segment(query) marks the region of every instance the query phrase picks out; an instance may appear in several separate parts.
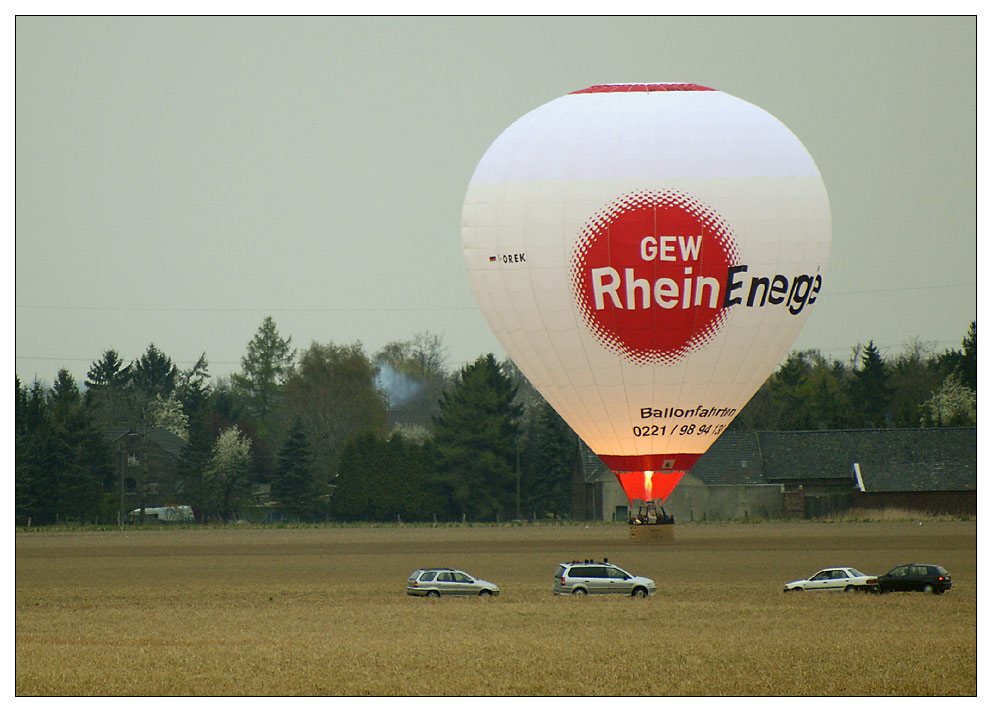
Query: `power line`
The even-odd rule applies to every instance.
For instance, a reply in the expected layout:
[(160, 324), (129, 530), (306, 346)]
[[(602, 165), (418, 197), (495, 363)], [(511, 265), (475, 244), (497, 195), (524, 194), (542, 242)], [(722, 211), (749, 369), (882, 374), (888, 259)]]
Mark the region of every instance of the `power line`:
[[(50, 356), (21, 356), (15, 355), (15, 360), (20, 361), (44, 361), (67, 362), (92, 363), (99, 359), (88, 358), (72, 357), (65, 358)], [(209, 366), (240, 366), (242, 361), (225, 361), (208, 359)], [(195, 365), (199, 360), (172, 360), (177, 365)], [(445, 361), (445, 364), (451, 366), (463, 366), (472, 362), (466, 361)]]
[[(47, 361), (93, 363), (95, 359), (91, 358), (42, 356), (22, 356), (14, 354), (17, 361)], [(859, 346), (864, 346), (864, 344), (841, 346), (819, 346), (806, 348), (796, 347), (791, 350), (807, 351), (806, 350), (818, 351), (825, 354), (831, 354), (840, 351), (849, 352)], [(954, 346), (961, 344), (961, 340), (925, 340), (924, 344), (933, 345), (937, 347), (949, 345)], [(241, 361), (216, 360), (208, 359), (210, 366), (218, 365), (225, 366), (239, 366)], [(904, 344), (875, 344), (876, 348), (886, 350), (901, 348)], [(173, 360), (178, 365), (194, 365), (197, 360)], [(446, 361), (445, 363), (451, 365), (467, 365), (469, 361)]]
[(478, 311), (478, 306), (450, 307), (343, 307), (325, 308), (321, 307), (309, 308), (257, 308), (191, 307), (89, 306), (22, 305), (16, 305), (15, 309), (32, 310), (98, 311), (174, 312), (257, 313), (281, 313), (292, 312), (307, 313), (352, 312), (432, 312), (455, 311)]
[[(71, 362), (94, 362), (100, 359), (72, 357), (66, 358), (48, 356), (14, 356), (17, 361), (48, 361)], [(214, 361), (208, 359), (210, 365), (239, 365), (241, 361)], [(173, 363), (183, 365), (187, 364), (192, 365), (198, 362), (197, 360), (190, 360), (186, 361), (180, 360), (174, 360)]]
[[(15, 309), (30, 310), (102, 311), (163, 312), (257, 313), (302, 313), (405, 312), (448, 312), (477, 311), (479, 306), (405, 307), (293, 307), (271, 308), (249, 307), (149, 307), (115, 305), (111, 306), (61, 305), (15, 305)], [(909, 292), (928, 290), (965, 288), (976, 288), (978, 283), (958, 283), (938, 285), (918, 285), (910, 287), (899, 287), (861, 290), (823, 291), (820, 297), (886, 293)]]
[(884, 293), (905, 292), (940, 289), (963, 288), (968, 287), (973, 288), (977, 287), (977, 283), (962, 283), (958, 284), (936, 285), (878, 289), (841, 291), (823, 291), (820, 296), (858, 295), (861, 294)]

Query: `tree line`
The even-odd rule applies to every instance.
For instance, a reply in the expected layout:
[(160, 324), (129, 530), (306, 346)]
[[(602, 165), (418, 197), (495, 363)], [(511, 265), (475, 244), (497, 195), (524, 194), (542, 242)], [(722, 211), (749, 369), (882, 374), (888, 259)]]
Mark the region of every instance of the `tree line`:
[(765, 383), (735, 419), (731, 428), (750, 430), (789, 430), (879, 428), (948, 427), (976, 425), (977, 414), (977, 323), (972, 321), (962, 341), (962, 348), (939, 352), (924, 342), (913, 340), (897, 355), (886, 358), (872, 342), (854, 347), (847, 362), (825, 358), (816, 350), (794, 351)]
[[(81, 387), (66, 368), (59, 371), (51, 387), (16, 380), (15, 445), (15, 505), (17, 522), (41, 525), (64, 522), (116, 524), (120, 519), (121, 486), (108, 435), (112, 432), (166, 430), (183, 445), (178, 476), (182, 501), (164, 503), (191, 505), (199, 522), (237, 518), (251, 502), (252, 485), (267, 484), (283, 518), (294, 521), (458, 521), (570, 515), (572, 479), (580, 452), (579, 439), (509, 361), (499, 362), (490, 353), (452, 373), (445, 368), (446, 351), (440, 338), (427, 332), (367, 355), (361, 344), (314, 343), (299, 353), (268, 316), (248, 344), (239, 371), (226, 378), (211, 378), (205, 353), (190, 369), (181, 369), (154, 344), (129, 364), (112, 347), (92, 364)], [(972, 322), (959, 350), (937, 351), (918, 341), (888, 359), (873, 343), (854, 348), (849, 362), (826, 359), (815, 351), (792, 352), (734, 421), (732, 428), (755, 430), (832, 429), (874, 427), (945, 427), (975, 424), (977, 379), (976, 324)]]

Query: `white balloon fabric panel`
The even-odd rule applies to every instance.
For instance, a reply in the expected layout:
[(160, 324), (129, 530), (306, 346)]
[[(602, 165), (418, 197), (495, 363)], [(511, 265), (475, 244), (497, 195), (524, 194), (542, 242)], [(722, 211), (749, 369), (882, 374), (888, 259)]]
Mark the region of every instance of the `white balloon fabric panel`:
[(517, 366), (587, 444), (616, 471), (688, 469), (725, 428), (784, 357), (820, 294), (830, 241), (830, 213), (825, 187), (813, 160), (797, 138), (771, 114), (733, 96), (692, 84), (596, 86), (549, 102), (516, 121), (487, 150), (470, 181), (462, 214), (462, 247), (472, 287), (491, 328)]

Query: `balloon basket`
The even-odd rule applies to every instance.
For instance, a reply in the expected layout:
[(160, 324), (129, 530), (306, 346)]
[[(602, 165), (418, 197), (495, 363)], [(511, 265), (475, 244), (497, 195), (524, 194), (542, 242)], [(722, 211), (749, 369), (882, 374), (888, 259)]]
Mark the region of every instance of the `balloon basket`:
[(674, 541), (674, 524), (629, 524), (629, 537), (631, 541), (652, 542)]

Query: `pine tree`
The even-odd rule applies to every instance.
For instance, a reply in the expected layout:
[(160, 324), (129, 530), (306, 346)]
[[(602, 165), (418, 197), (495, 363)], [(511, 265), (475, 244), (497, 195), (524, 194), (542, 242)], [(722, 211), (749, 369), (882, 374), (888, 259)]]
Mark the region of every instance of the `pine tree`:
[(28, 391), (21, 387), (18, 379), (15, 418), (15, 511), (19, 522), (40, 525), (69, 521), (88, 523), (98, 521), (103, 490), (112, 483), (112, 470), (108, 446), (96, 429), (82, 403), (82, 397), (70, 373), (63, 368), (58, 374), (52, 388), (47, 391), (37, 380)]
[(165, 398), (173, 393), (179, 372), (173, 361), (152, 343), (145, 352), (131, 367), (131, 381), (138, 390), (149, 398), (159, 395)]
[(295, 357), (295, 351), (290, 348), (291, 338), (281, 339), (272, 316), (266, 316), (255, 335), (248, 344), (247, 352), (241, 359), (242, 372), (232, 376), (232, 383), (246, 393), (254, 418), (263, 423), (267, 420), (277, 403), (280, 387), (284, 382)]
[(336, 519), (347, 521), (394, 521), (398, 516), (404, 521), (431, 521), (439, 514), (444, 519), (447, 509), (443, 487), (438, 482), (436, 453), (432, 441), (422, 444), (411, 441), (396, 432), (386, 439), (372, 433), (364, 433), (348, 442), (343, 449), (331, 499), (331, 511)]
[(213, 453), (213, 433), (202, 416), (191, 419), (188, 432), (188, 439), (179, 468), (183, 494), (186, 501), (193, 509), (197, 521), (204, 522), (204, 510), (208, 506), (207, 473)]
[(480, 520), (511, 516), (515, 509), (515, 462), (521, 407), (514, 404), (515, 387), (496, 362), (491, 353), (462, 369), (454, 388), (441, 397), (440, 415), (435, 421), (435, 441), (440, 455), (440, 466), (453, 510), (449, 514)]
[(62, 470), (60, 488), (56, 497), (59, 518), (82, 523), (92, 523), (98, 520), (103, 489), (113, 482), (113, 471), (110, 452), (107, 444), (93, 425), (88, 416), (80, 407), (66, 413), (56, 421), (53, 442), (55, 458)]
[(88, 394), (107, 387), (122, 386), (126, 383), (130, 375), (130, 366), (125, 366), (115, 349), (107, 349), (100, 360), (94, 362), (88, 371), (85, 383)]
[(774, 412), (777, 429), (800, 429), (809, 427), (801, 392), (810, 375), (811, 370), (803, 352), (793, 351), (788, 356), (777, 372), (770, 377), (772, 400), (775, 405)]
[(297, 418), (280, 452), (276, 477), (272, 483), (273, 494), (285, 516), (301, 521), (312, 521), (318, 519), (321, 510), (319, 485), (314, 468), (313, 457), (301, 421)]
[(371, 433), (364, 433), (346, 443), (342, 449), (337, 477), (334, 480), (331, 501), (331, 509), (335, 519), (346, 521), (373, 521), (375, 517), (374, 492), (377, 487), (381, 488), (383, 484), (374, 476), (379, 470), (377, 460), (381, 447), (380, 441)]
[(59, 473), (52, 461), (52, 426), (45, 389), (36, 379), (23, 395), (22, 423), (18, 429), (22, 432), (23, 441), (18, 456), (24, 490), (20, 497), (24, 507), (23, 511), (28, 521), (37, 525), (55, 523), (57, 508), (54, 501), (54, 495), (59, 485)]
[(103, 429), (125, 425), (134, 427), (141, 419), (141, 404), (137, 402), (136, 395), (130, 385), (132, 373), (131, 366), (124, 366), (120, 357), (114, 349), (107, 349), (100, 360), (93, 362), (87, 374), (84, 402), (96, 424)]
[(23, 387), (18, 376), (16, 382), (15, 431), (15, 521), (17, 525), (28, 524), (32, 515), (31, 482), (33, 474), (33, 469), (31, 465), (33, 437), (32, 429), (29, 418), (29, 398), (27, 388)]
[(56, 418), (63, 418), (80, 407), (82, 403), (82, 398), (80, 392), (73, 376), (66, 368), (59, 370), (53, 384), (50, 399), (51, 405)]
[(959, 373), (960, 379), (963, 386), (977, 392), (977, 322), (973, 321), (970, 325), (969, 330), (962, 342), (963, 350), (963, 359)]
[(977, 322), (972, 321), (967, 333), (962, 342), (962, 350), (947, 350), (937, 360), (936, 366), (939, 371), (942, 383), (949, 376), (954, 375), (960, 384), (974, 391), (977, 391)]
[(210, 396), (208, 362), (204, 352), (192, 367), (177, 374), (175, 390), (175, 396), (181, 404), (183, 413), (190, 419), (204, 417), (209, 404)]
[(860, 421), (859, 424), (871, 427), (886, 427), (892, 395), (892, 391), (888, 384), (890, 370), (872, 340), (868, 344), (863, 350), (860, 369), (855, 370), (852, 386), (852, 406)]
[(541, 515), (550, 514), (561, 516), (569, 514), (572, 509), (572, 478), (578, 454), (578, 437), (550, 405), (543, 401), (536, 409), (533, 420), (526, 439), (524, 468), (525, 474), (523, 498), (526, 503), (527, 511)]

